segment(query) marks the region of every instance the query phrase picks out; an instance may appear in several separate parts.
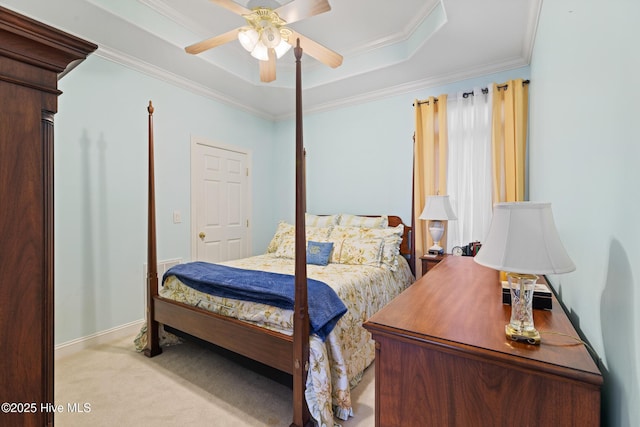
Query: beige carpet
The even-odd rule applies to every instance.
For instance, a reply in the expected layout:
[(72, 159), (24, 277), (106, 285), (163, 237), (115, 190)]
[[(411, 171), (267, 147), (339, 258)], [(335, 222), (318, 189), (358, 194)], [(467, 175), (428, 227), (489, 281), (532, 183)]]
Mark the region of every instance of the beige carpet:
[[(266, 426), (289, 426), (292, 418), (291, 389), (274, 378), (260, 374), (213, 351), (191, 342), (164, 348), (163, 354), (149, 359), (135, 351), (132, 338), (89, 349), (56, 361), (55, 370), (55, 404), (63, 407), (63, 412), (55, 414), (55, 425), (59, 427), (80, 426), (213, 426), (217, 427)], [(374, 369), (373, 364), (365, 373), (363, 380), (352, 392), (355, 417), (340, 423), (345, 427), (369, 427), (374, 425)], [(70, 412), (74, 407), (85, 411)]]

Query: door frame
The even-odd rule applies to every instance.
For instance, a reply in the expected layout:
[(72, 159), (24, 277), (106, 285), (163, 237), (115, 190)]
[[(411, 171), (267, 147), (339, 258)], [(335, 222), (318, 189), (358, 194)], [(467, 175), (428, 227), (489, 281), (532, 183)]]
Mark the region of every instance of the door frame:
[(190, 256), (193, 261), (197, 251), (197, 220), (196, 215), (197, 211), (196, 207), (197, 199), (194, 195), (194, 191), (196, 187), (196, 175), (194, 166), (197, 160), (197, 146), (202, 145), (218, 149), (239, 153), (246, 156), (247, 178), (246, 204), (247, 210), (247, 214), (246, 241), (246, 252), (243, 256), (249, 256), (252, 252), (252, 182), (251, 178), (252, 164), (252, 151), (235, 146), (216, 142), (203, 137), (191, 135), (190, 154), (190, 208), (191, 212), (190, 216), (191, 228), (190, 240), (191, 252)]

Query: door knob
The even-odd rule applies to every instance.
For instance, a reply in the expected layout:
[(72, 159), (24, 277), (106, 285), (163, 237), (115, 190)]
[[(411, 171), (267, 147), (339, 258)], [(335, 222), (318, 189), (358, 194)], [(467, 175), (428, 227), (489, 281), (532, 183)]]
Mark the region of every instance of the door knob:
[(199, 234), (199, 238), (203, 240), (204, 240), (204, 239), (206, 236), (207, 235), (203, 232), (200, 232)]

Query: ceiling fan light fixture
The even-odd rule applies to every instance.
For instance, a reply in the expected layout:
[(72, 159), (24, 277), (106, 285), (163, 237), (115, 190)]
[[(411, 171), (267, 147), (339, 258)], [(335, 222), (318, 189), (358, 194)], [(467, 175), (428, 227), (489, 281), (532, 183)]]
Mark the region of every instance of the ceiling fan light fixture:
[(259, 34), (255, 29), (251, 28), (247, 28), (238, 32), (238, 39), (243, 48), (249, 52), (252, 52), (258, 42), (259, 38)]
[(270, 48), (275, 48), (280, 43), (281, 39), (280, 31), (275, 26), (271, 25), (266, 25), (263, 29), (261, 33), (260, 38), (264, 45)]
[(262, 41), (263, 40), (259, 40), (252, 51), (251, 52), (251, 56), (259, 60), (264, 61), (268, 61), (268, 49)]
[(278, 59), (280, 58), (289, 51), (292, 46), (287, 42), (283, 39), (281, 39), (280, 43), (274, 48), (276, 55)]

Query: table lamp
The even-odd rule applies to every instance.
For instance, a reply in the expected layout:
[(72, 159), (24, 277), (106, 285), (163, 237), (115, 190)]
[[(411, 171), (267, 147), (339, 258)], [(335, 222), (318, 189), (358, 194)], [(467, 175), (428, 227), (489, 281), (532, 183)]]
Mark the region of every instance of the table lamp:
[(444, 225), (442, 221), (453, 220), (457, 219), (449, 200), (449, 196), (433, 195), (435, 196), (428, 196), (426, 202), (425, 207), (418, 219), (430, 220), (429, 229), (434, 245), (427, 251), (432, 254), (442, 254), (444, 251), (440, 245), (440, 241), (444, 232)]
[(523, 340), (533, 344), (540, 344), (540, 335), (534, 326), (532, 306), (535, 285), (538, 279), (538, 275), (566, 273), (575, 270), (575, 265), (569, 257), (559, 237), (554, 222), (550, 203), (528, 202), (511, 202), (494, 204), (493, 217), (488, 234), (474, 260), (480, 264), (501, 271), (506, 271), (511, 295), (511, 314), (510, 323), (505, 326), (506, 336), (513, 340)]

